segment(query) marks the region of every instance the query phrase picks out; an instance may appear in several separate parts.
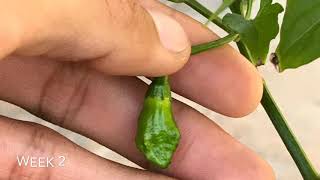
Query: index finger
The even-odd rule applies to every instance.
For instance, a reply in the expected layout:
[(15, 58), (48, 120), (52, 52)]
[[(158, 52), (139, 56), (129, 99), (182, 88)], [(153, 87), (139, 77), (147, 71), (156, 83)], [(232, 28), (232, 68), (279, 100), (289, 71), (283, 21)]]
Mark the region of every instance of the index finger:
[[(263, 90), (262, 80), (257, 70), (250, 62), (234, 49), (227, 45), (222, 47), (215, 49), (193, 56), (181, 70), (175, 74), (171, 76), (171, 81), (172, 89), (177, 93), (219, 113), (232, 117), (242, 117), (252, 112), (258, 105), (261, 99)], [(156, 1), (144, 0), (139, 1), (150, 9), (155, 9), (161, 11), (174, 18), (183, 26), (192, 44), (197, 44), (207, 42), (218, 38), (218, 36), (201, 24), (191, 18)]]

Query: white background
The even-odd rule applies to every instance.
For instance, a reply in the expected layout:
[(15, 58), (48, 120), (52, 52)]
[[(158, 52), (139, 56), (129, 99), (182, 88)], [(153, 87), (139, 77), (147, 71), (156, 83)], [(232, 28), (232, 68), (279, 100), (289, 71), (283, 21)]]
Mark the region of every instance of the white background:
[[(289, 70), (280, 74), (276, 72), (272, 65), (269, 62), (265, 67), (259, 68), (261, 73), (266, 80), (273, 95), (287, 118), (290, 125), (313, 162), (317, 169), (320, 169), (320, 93), (320, 61), (316, 61), (297, 70)], [(220, 125), (237, 139), (248, 146), (259, 154), (271, 164), (276, 174), (278, 180), (298, 180), (302, 179), (298, 171), (264, 111), (261, 106), (253, 113), (245, 118), (237, 119), (232, 119), (222, 116), (196, 105), (192, 105), (212, 119)], [(0, 103), (0, 114), (15, 118), (38, 122), (57, 130), (73, 141), (103, 157), (132, 166), (136, 165), (109, 150), (79, 135), (49, 124), (29, 114), (23, 110), (7, 103)], [(191, 15), (204, 23), (206, 21), (187, 7), (182, 5), (173, 5), (178, 9)], [(199, 0), (214, 10), (221, 1), (212, 0)], [(215, 27), (211, 28), (216, 32), (222, 36), (222, 31)], [(278, 41), (276, 39), (272, 44), (272, 49), (274, 50)], [(278, 0), (281, 4), (285, 5), (285, 0)]]

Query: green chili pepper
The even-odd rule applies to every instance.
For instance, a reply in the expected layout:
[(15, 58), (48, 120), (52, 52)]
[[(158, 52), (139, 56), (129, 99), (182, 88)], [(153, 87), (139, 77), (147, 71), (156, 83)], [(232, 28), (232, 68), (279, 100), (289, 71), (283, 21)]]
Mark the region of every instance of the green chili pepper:
[(171, 101), (172, 101), (170, 87), (167, 76), (155, 78), (151, 84), (146, 94), (142, 111), (139, 117), (138, 128), (136, 139), (136, 144), (139, 150), (144, 153), (145, 157), (154, 164), (162, 168), (167, 168), (171, 162), (172, 156), (176, 149), (180, 139), (180, 134), (175, 122), (173, 115)]

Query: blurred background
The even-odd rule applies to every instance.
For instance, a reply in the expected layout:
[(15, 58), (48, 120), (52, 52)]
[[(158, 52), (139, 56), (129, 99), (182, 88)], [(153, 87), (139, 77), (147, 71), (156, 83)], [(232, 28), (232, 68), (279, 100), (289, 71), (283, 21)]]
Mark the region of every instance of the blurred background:
[[(271, 63), (259, 69), (269, 86), (270, 90), (278, 104), (287, 118), (289, 124), (315, 166), (320, 171), (320, 94), (320, 60), (295, 70), (288, 70), (280, 74), (275, 69)], [(191, 103), (192, 106), (213, 120), (242, 143), (248, 146), (269, 162), (273, 168), (278, 180), (302, 180), (299, 172), (290, 156), (266, 114), (260, 105), (256, 111), (246, 117), (238, 119), (233, 119), (220, 115), (195, 104)], [(10, 117), (39, 123), (54, 129), (79, 145), (101, 156), (126, 165), (137, 167), (136, 165), (126, 159), (106, 148), (82, 136), (50, 124), (31, 115), (22, 109), (10, 104), (0, 101), (0, 114)], [(201, 22), (206, 22), (206, 20), (191, 9), (184, 5), (180, 4), (175, 4), (163, 2), (195, 18)], [(198, 0), (205, 4), (213, 10), (221, 3), (221, 0)], [(214, 25), (209, 25), (213, 31), (222, 36), (224, 32)], [(278, 42), (278, 38), (272, 42), (271, 49), (273, 53)], [(259, 3), (255, 2), (254, 12), (258, 11)], [(275, 0), (278, 2), (285, 6), (285, 0)]]

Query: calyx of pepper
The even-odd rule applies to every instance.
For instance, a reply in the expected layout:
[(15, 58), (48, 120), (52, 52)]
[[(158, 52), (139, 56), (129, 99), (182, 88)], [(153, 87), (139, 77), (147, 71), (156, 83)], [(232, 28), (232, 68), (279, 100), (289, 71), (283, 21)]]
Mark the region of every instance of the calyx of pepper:
[(155, 78), (149, 87), (144, 102), (143, 108), (140, 114), (139, 118), (137, 134), (136, 139), (136, 145), (138, 149), (142, 152), (149, 161), (161, 168), (167, 168), (171, 162), (172, 157), (176, 149), (180, 139), (180, 134), (175, 122), (172, 110), (171, 100), (172, 102), (170, 87), (167, 76), (163, 77), (159, 77)]

